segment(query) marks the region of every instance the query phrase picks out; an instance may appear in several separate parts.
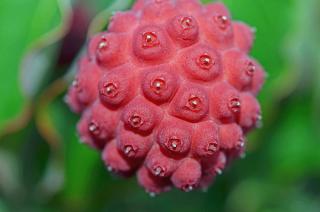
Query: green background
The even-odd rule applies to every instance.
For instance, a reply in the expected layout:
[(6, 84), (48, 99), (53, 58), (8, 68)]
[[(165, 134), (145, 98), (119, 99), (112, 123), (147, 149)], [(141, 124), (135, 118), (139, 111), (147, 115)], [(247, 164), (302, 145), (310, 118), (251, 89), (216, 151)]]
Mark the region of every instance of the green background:
[(0, 211), (171, 211), (199, 211), (264, 212), (297, 211), (316, 212), (320, 211), (320, 0), (223, 0), (229, 8), (234, 19), (246, 22), (257, 29), (255, 43), (251, 55), (259, 60), (268, 73), (268, 79), (259, 97), (263, 110), (264, 126), (250, 134), (247, 154), (246, 158), (234, 162), (207, 192), (195, 191), (187, 194), (176, 190), (151, 198), (137, 185), (135, 177), (127, 180), (111, 176), (105, 169), (98, 153), (79, 143), (75, 128), (78, 117), (70, 112), (63, 100), (65, 89), (74, 67), (73, 59), (61, 64), (59, 58), (64, 50), (64, 36), (73, 29), (70, 20), (71, 14), (81, 13), (90, 24), (89, 30), (84, 27), (81, 33), (85, 36), (86, 30), (90, 34), (103, 30), (112, 11), (129, 9), (133, 1), (126, 0), (94, 0), (90, 1), (52, 0), (0, 0), (0, 7), (0, 186)]

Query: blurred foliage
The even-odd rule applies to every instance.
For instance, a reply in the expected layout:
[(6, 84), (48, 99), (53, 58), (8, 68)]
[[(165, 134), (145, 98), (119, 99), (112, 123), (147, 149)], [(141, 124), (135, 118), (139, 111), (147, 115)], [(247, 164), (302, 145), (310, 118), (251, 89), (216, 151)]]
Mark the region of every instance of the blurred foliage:
[[(76, 134), (75, 127), (78, 117), (70, 112), (63, 100), (65, 91), (74, 69), (74, 60), (80, 52), (86, 36), (101, 30), (106, 27), (109, 17), (113, 11), (128, 9), (133, 2), (129, 0), (22, 0), (0, 0), (0, 62), (1, 72), (0, 95), (2, 99), (0, 106), (0, 211), (174, 211), (222, 211), (241, 212), (320, 211), (320, 55), (320, 2), (316, 0), (223, 0), (230, 9), (234, 19), (246, 22), (257, 29), (255, 44), (251, 54), (259, 60), (268, 72), (268, 80), (259, 98), (262, 104), (265, 125), (250, 135), (247, 157), (243, 160), (237, 161), (225, 172), (207, 192), (183, 193), (175, 190), (154, 198), (149, 197), (137, 184), (134, 178), (127, 180), (108, 175), (98, 153), (81, 144)], [(212, 1), (202, 0), (205, 4)]]

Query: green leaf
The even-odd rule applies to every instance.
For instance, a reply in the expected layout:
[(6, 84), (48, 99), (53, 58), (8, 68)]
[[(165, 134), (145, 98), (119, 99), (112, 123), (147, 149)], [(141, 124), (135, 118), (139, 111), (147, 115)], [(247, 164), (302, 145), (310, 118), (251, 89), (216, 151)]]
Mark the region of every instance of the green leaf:
[[(25, 91), (25, 87), (21, 87), (20, 83), (21, 77), (20, 71), (21, 67), (21, 62), (26, 52), (31, 48), (36, 48), (30, 44), (41, 38), (46, 38), (39, 41), (36, 46), (39, 47), (45, 43), (47, 38), (41, 36), (46, 34), (49, 35), (52, 29), (58, 25), (61, 21), (60, 4), (67, 1), (49, 0), (44, 1), (40, 0), (26, 0), (22, 1), (2, 0), (0, 3), (0, 25), (2, 26), (0, 29), (0, 56), (1, 54), (0, 66), (4, 71), (1, 72), (3, 81), (0, 84), (0, 94), (1, 98), (0, 111), (0, 129), (10, 120), (19, 114), (28, 100), (24, 95)], [(30, 82), (36, 84), (38, 75), (32, 75)]]

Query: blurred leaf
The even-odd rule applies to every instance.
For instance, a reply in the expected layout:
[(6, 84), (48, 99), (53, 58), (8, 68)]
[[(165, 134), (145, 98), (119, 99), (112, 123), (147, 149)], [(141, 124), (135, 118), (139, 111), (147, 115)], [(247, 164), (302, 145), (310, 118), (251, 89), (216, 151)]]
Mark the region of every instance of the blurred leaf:
[(18, 164), (17, 160), (14, 156), (13, 153), (3, 150), (0, 149), (0, 197), (2, 195), (1, 194), (7, 196), (14, 195), (17, 191), (20, 184), (18, 177), (18, 168), (17, 164)]
[[(27, 49), (32, 47), (31, 43), (40, 38), (46, 34), (50, 34), (51, 29), (57, 26), (57, 25), (61, 20), (61, 15), (59, 12), (59, 4), (67, 1), (50, 0), (46, 1), (38, 0), (26, 0), (22, 1), (2, 0), (0, 3), (0, 25), (6, 27), (1, 27), (0, 32), (0, 54), (2, 58), (0, 61), (0, 67), (5, 67), (6, 71), (2, 72), (2, 78), (5, 79), (0, 85), (0, 95), (2, 99), (0, 109), (0, 130), (11, 118), (16, 117), (26, 103), (26, 98), (22, 95), (26, 92), (25, 87), (20, 87), (19, 79), (21, 77), (19, 71), (19, 65)], [(31, 79), (36, 84), (38, 76), (30, 74)], [(40, 47), (45, 42), (45, 38), (35, 46)]]
[(0, 197), (0, 212), (7, 212), (8, 210), (6, 206), (2, 200), (1, 199)]
[[(25, 96), (33, 99), (37, 93), (38, 94), (40, 88), (43, 84), (44, 80), (49, 78), (52, 74), (49, 73), (50, 67), (55, 61), (56, 46), (52, 45), (63, 37), (68, 30), (70, 21), (69, 20), (70, 8), (69, 1), (55, 0), (51, 0), (49, 1), (41, 1), (39, 4), (38, 9), (34, 15), (38, 19), (51, 24), (49, 25), (41, 25), (41, 23), (34, 23), (37, 21), (33, 21), (34, 27), (32, 24), (30, 31), (32, 37), (36, 37), (37, 39), (31, 43), (23, 60), (21, 67), (21, 73), (22, 85)], [(39, 34), (42, 32), (47, 32), (43, 34)], [(45, 29), (50, 26), (50, 29)]]

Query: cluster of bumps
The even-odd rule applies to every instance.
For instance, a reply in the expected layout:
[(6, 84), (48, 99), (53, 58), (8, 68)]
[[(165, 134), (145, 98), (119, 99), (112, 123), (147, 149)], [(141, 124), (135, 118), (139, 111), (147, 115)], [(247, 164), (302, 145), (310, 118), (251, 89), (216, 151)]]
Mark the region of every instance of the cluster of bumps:
[(257, 127), (261, 118), (259, 104), (255, 98), (264, 81), (265, 73), (257, 61), (247, 55), (252, 45), (254, 33), (250, 27), (240, 22), (232, 22), (229, 12), (222, 3), (202, 5), (196, 0), (138, 0), (130, 11), (115, 13), (111, 20), (108, 30), (91, 38), (87, 52), (79, 61), (78, 71), (67, 96), (67, 101), (73, 111), (83, 114), (78, 124), (78, 131), (83, 142), (101, 151), (102, 159), (109, 170), (126, 177), (136, 174), (139, 184), (152, 195), (167, 191), (174, 186), (184, 191), (190, 191), (196, 188), (206, 189), (222, 171), (229, 162), (243, 155), (245, 147), (245, 134), (253, 128)]

